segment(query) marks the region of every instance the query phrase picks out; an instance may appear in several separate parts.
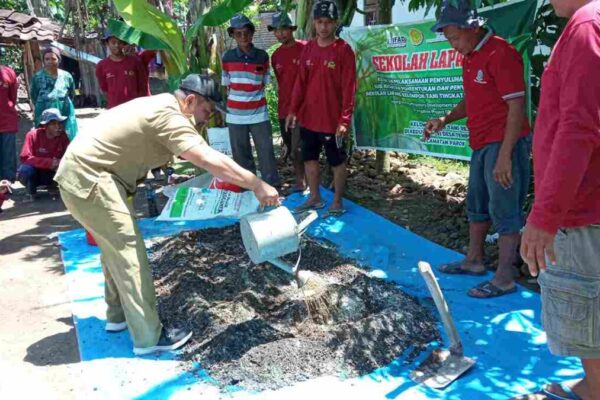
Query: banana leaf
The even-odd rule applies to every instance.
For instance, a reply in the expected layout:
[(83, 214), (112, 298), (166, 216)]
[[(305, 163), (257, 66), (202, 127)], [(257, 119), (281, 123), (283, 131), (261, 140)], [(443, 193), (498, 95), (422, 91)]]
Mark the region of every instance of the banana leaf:
[(252, 0), (226, 0), (214, 7), (208, 12), (198, 17), (192, 26), (188, 30), (186, 34), (187, 46), (187, 52), (191, 50), (192, 43), (198, 34), (199, 31), (202, 27), (207, 26), (216, 27), (228, 21), (232, 16), (241, 11), (252, 3)]
[(123, 41), (128, 43), (137, 45), (143, 49), (154, 50), (170, 50), (169, 46), (160, 40), (151, 35), (145, 33), (140, 30), (133, 27), (122, 21), (111, 19), (108, 22), (108, 27), (111, 33)]
[(166, 66), (169, 76), (173, 78), (182, 76), (186, 71), (187, 67), (187, 63), (183, 45), (183, 34), (176, 24), (171, 18), (154, 7), (145, 0), (113, 0), (116, 7), (119, 13), (126, 23), (144, 33), (154, 37), (165, 44), (168, 48), (167, 52), (169, 57)]

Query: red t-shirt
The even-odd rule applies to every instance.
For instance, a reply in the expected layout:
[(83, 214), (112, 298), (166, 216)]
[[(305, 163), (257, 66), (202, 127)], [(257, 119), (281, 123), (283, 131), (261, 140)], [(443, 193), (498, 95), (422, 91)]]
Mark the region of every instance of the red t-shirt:
[(535, 191), (535, 202), (528, 220), (531, 224), (552, 234), (560, 227), (579, 227), (600, 222), (600, 80), (597, 75), (600, 70), (600, 2), (594, 1), (579, 9), (571, 18), (555, 47), (542, 78), (541, 98), (535, 128), (533, 148)]
[(8, 66), (0, 65), (0, 133), (7, 132), (16, 133), (18, 130), (18, 114), (16, 110), (17, 94), (18, 87), (17, 78), (15, 72), (10, 68)]
[[(484, 37), (475, 50), (464, 58), (463, 65), (463, 82), (467, 116), (467, 126), (469, 130), (469, 141), (472, 149), (477, 150), (488, 144), (502, 142), (504, 138), (508, 113), (507, 100), (525, 96), (524, 68), (521, 55), (506, 41), (490, 32)], [(521, 132), (521, 137), (529, 134), (531, 129), (527, 120), (525, 120)]]
[(354, 99), (356, 84), (356, 68), (354, 52), (348, 44), (341, 39), (337, 39), (334, 43), (326, 47), (320, 47), (315, 39), (306, 44), (301, 55), (298, 76), (295, 83), (292, 98), (291, 113), (296, 115), (301, 126), (316, 132), (331, 134), (335, 133), (339, 124), (349, 125), (354, 108)]
[(292, 46), (281, 46), (275, 50), (271, 57), (272, 66), (278, 82), (278, 115), (280, 119), (286, 118), (290, 111), (291, 101), (291, 97), (295, 82), (298, 72), (298, 68), (301, 54), (306, 42), (302, 41), (296, 41)]
[(148, 89), (148, 77), (147, 70), (138, 56), (127, 56), (120, 61), (115, 61), (109, 58), (104, 59), (98, 63), (96, 70), (96, 74), (100, 87), (107, 97), (107, 108), (109, 109), (136, 98), (146, 96)]
[(27, 164), (37, 168), (50, 170), (52, 167), (53, 159), (61, 159), (65, 152), (69, 143), (68, 137), (64, 133), (54, 138), (49, 138), (46, 134), (45, 128), (34, 128), (27, 133), (25, 139), (20, 155), (20, 160), (22, 164)]

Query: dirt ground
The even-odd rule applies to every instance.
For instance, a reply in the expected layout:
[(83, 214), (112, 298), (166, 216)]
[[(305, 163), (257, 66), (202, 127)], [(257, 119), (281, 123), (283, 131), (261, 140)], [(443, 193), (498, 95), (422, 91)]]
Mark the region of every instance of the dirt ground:
[[(46, 399), (70, 399), (75, 397), (75, 387), (79, 373), (79, 357), (64, 273), (56, 240), (47, 236), (53, 233), (77, 228), (78, 224), (68, 215), (59, 199), (52, 199), (42, 191), (40, 199), (33, 203), (24, 203), (24, 189), (19, 185), (9, 202), (5, 202), (0, 218), (0, 316), (0, 398), (14, 398), (5, 394), (18, 393), (18, 398), (29, 398), (28, 394), (43, 394)], [(348, 186), (348, 197), (393, 221), (443, 245), (463, 252), (467, 243), (467, 224), (464, 215), (464, 198), (467, 173), (440, 172), (425, 163), (417, 162), (402, 155), (392, 157), (392, 172), (386, 176), (376, 175), (374, 168), (374, 153), (361, 151), (353, 156)], [(78, 114), (80, 124), (84, 127), (99, 110), (79, 109)], [(137, 194), (135, 205), (139, 216), (146, 216), (146, 206), (142, 190)], [(30, 122), (22, 119), (18, 142), (19, 150), (25, 133), (31, 126)], [(285, 167), (283, 176), (290, 177), (290, 167)]]

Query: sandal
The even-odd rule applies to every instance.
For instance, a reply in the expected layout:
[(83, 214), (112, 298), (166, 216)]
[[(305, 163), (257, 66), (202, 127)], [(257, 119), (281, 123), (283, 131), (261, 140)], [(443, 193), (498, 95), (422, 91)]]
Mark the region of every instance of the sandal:
[[(517, 292), (516, 283), (512, 288), (504, 290), (500, 288), (495, 285), (490, 281), (484, 281), (472, 288), (466, 293), (471, 297), (481, 299), (485, 299), (499, 297), (505, 295), (511, 294)], [(483, 296), (475, 295), (476, 290), (484, 295)]]
[(288, 194), (301, 193), (305, 192), (307, 189), (307, 187), (301, 188), (303, 187), (299, 187), (296, 186), (289, 188), (287, 191)]
[(292, 210), (292, 213), (297, 214), (312, 210), (317, 210), (321, 209), (325, 207), (325, 203), (323, 202), (317, 202), (319, 203), (312, 204), (308, 204), (306, 203), (301, 205), (297, 207)]
[(480, 271), (478, 272), (472, 271), (462, 268), (463, 263), (464, 259), (460, 261), (458, 261), (445, 264), (438, 266), (438, 270), (443, 273), (448, 274), (463, 275), (482, 276), (487, 274), (487, 270)]
[(322, 215), (322, 218), (334, 217), (338, 217), (341, 216), (347, 212), (345, 209), (330, 209)]
[(552, 384), (545, 385), (542, 390), (542, 391), (547, 398), (553, 400), (581, 400), (581, 398), (573, 391), (571, 387), (568, 386), (563, 383), (556, 383), (562, 390), (562, 391), (566, 393), (568, 397), (562, 396), (550, 391)]

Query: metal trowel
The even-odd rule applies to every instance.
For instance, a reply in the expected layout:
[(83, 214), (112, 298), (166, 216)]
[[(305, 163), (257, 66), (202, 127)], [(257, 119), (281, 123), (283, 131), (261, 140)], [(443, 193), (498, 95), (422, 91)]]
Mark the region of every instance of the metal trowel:
[(444, 298), (438, 283), (434, 275), (430, 265), (426, 262), (418, 262), (418, 269), (426, 283), (441, 317), (445, 330), (451, 341), (451, 345), (449, 349), (436, 349), (421, 363), (417, 369), (411, 372), (410, 377), (414, 381), (436, 389), (443, 389), (472, 367), (476, 362), (474, 359), (464, 356), (463, 346), (450, 313), (449, 307)]

